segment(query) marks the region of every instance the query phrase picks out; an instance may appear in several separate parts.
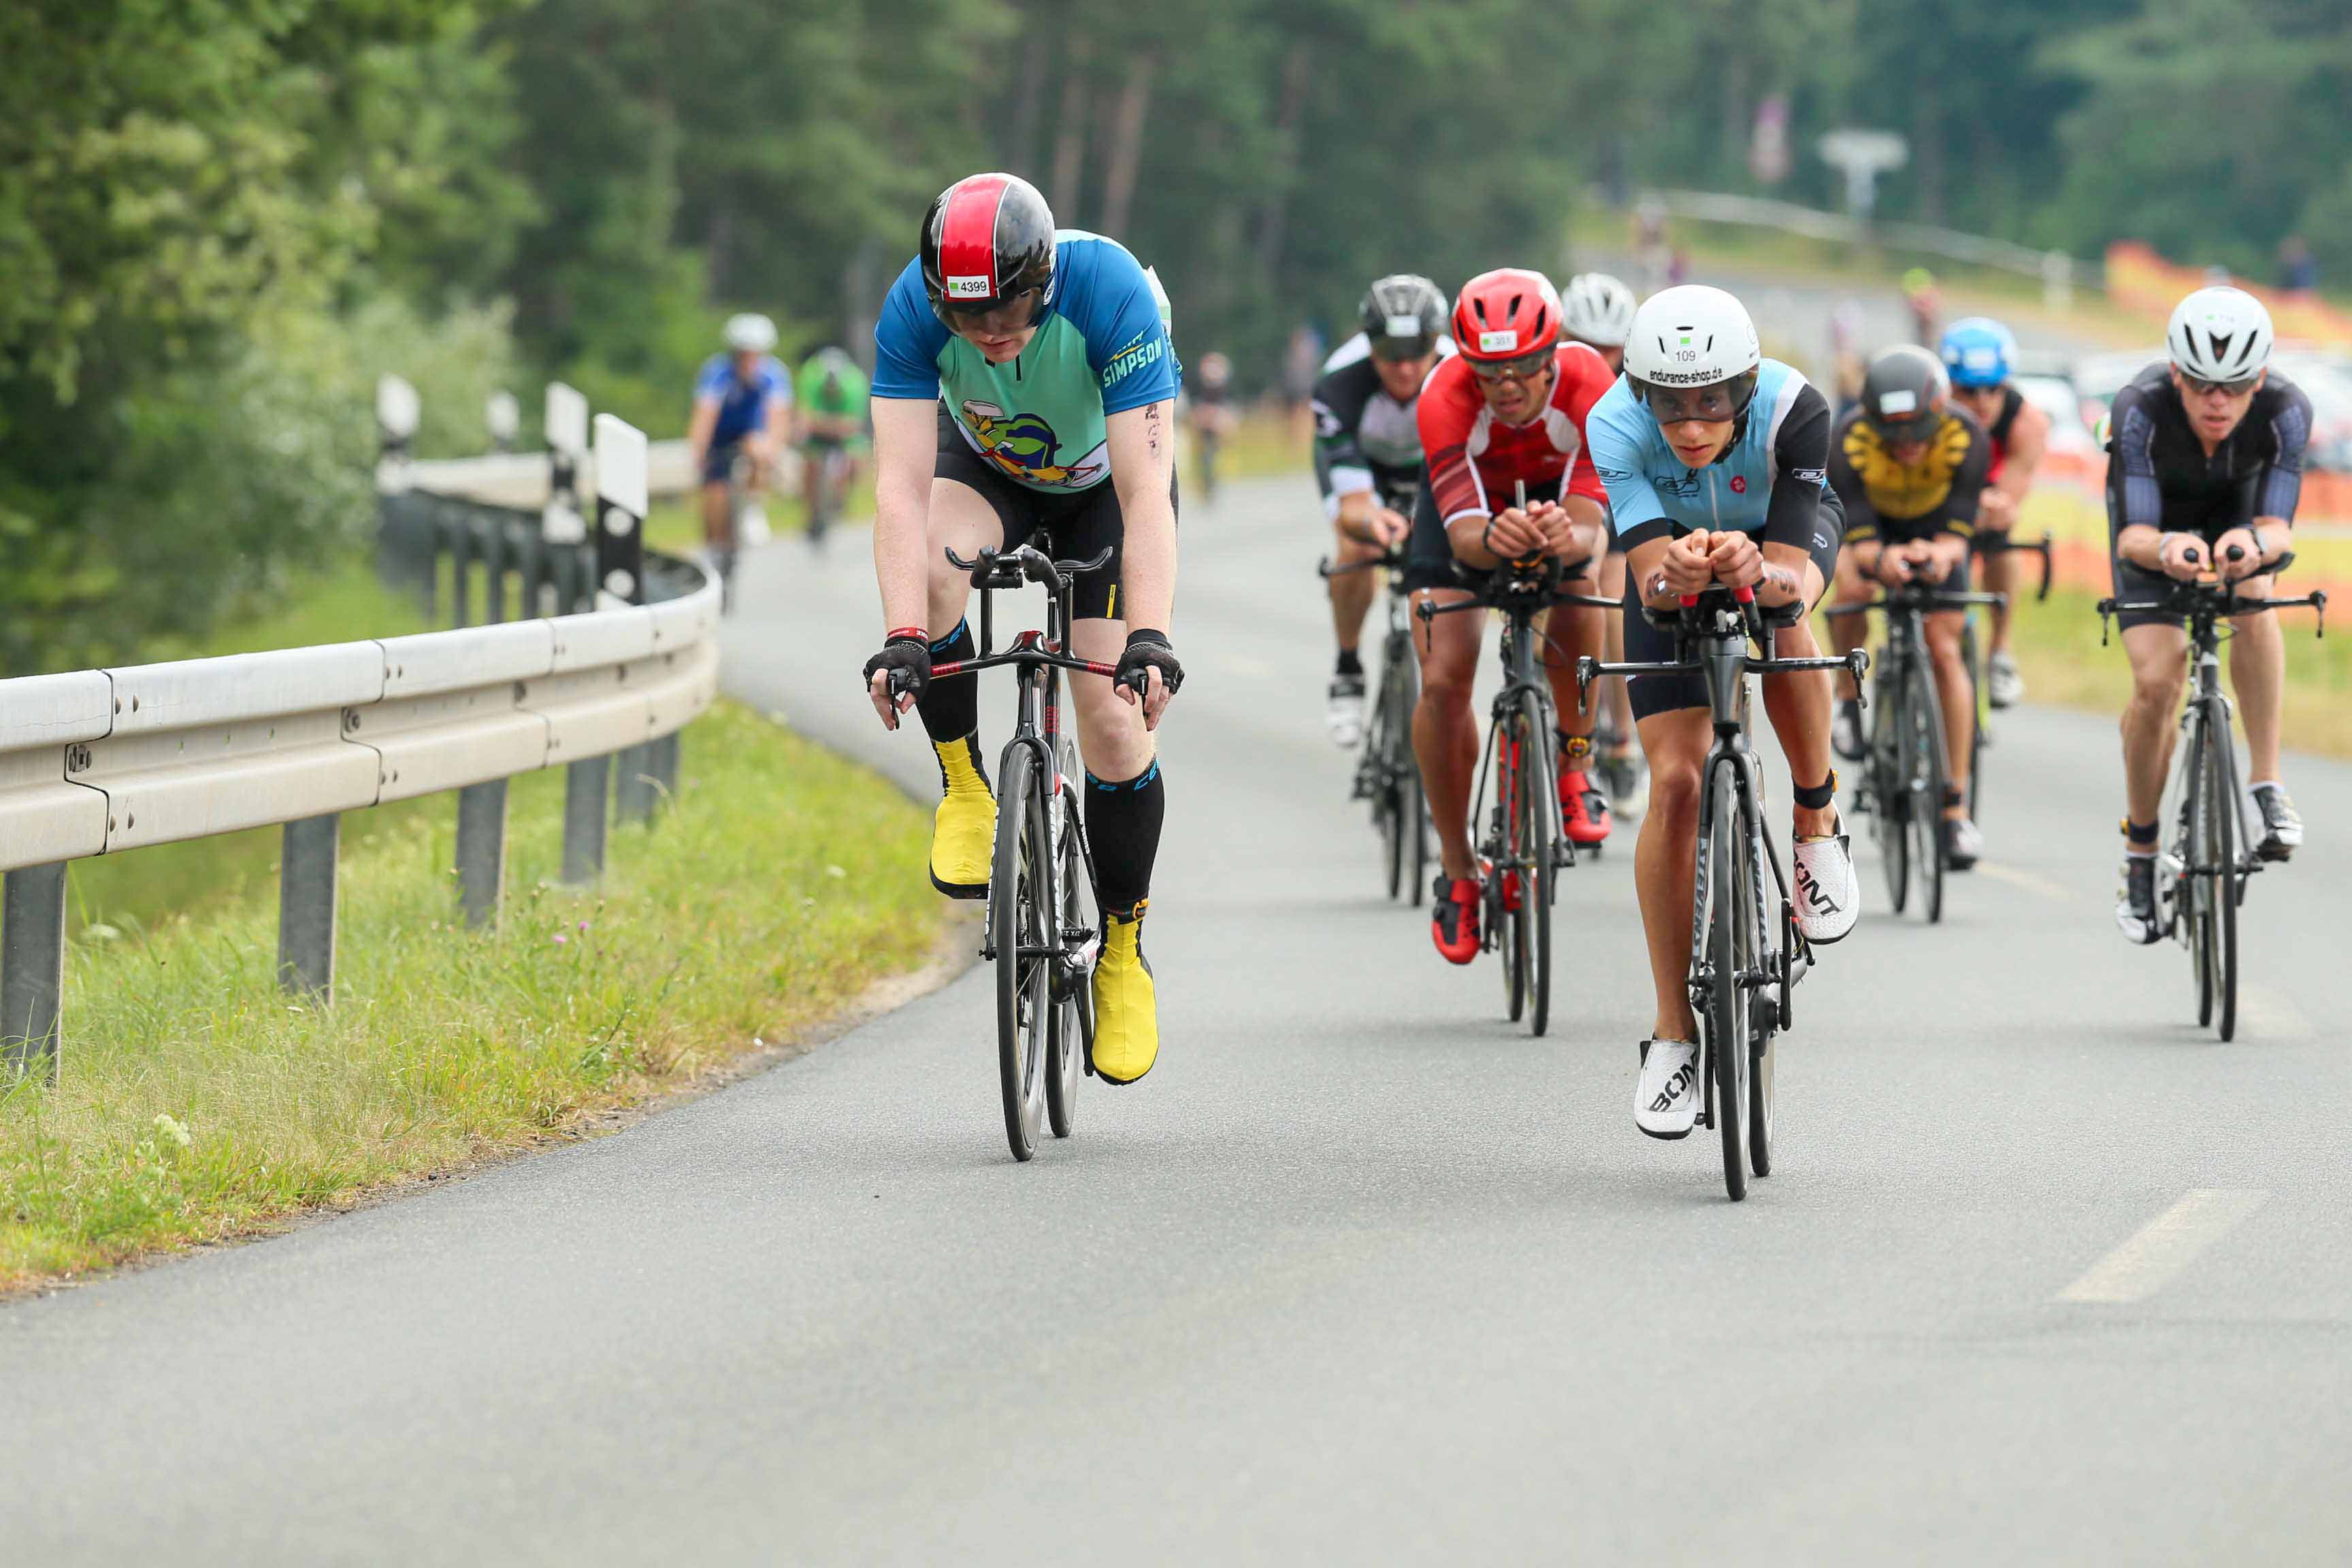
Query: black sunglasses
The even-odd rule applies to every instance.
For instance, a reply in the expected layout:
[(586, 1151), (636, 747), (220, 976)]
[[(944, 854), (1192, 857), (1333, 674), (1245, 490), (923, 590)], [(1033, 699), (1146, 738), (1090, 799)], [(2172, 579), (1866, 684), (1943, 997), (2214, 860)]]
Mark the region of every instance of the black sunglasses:
[(2201, 395), (2220, 393), (2234, 397), (2252, 394), (2260, 379), (2260, 374), (2232, 381), (2210, 381), (2179, 372), (2185, 390)]

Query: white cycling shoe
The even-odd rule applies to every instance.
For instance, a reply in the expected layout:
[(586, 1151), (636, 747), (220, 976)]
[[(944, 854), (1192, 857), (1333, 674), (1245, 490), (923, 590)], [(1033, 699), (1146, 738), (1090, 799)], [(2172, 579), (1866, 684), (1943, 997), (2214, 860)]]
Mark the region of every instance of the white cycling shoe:
[(1343, 749), (1353, 749), (1361, 742), (1364, 728), (1366, 679), (1360, 675), (1335, 675), (1328, 688), (1326, 717), (1328, 729), (1334, 743)]
[(1686, 1136), (1694, 1129), (1700, 1103), (1700, 1087), (1697, 1080), (1697, 1048), (1695, 1044), (1654, 1038), (1643, 1043), (1642, 1066), (1637, 1083), (1634, 1118), (1637, 1130), (1647, 1135), (1664, 1140), (1676, 1140)]
[(1853, 866), (1849, 837), (1840, 817), (1835, 833), (1821, 839), (1798, 839), (1793, 846), (1793, 919), (1798, 931), (1809, 943), (1826, 944), (1839, 941), (1853, 930), (1859, 917), (1859, 885)]
[(1988, 704), (1994, 709), (2007, 709), (2021, 701), (2026, 689), (2014, 656), (2004, 649), (1990, 654), (1987, 663)]

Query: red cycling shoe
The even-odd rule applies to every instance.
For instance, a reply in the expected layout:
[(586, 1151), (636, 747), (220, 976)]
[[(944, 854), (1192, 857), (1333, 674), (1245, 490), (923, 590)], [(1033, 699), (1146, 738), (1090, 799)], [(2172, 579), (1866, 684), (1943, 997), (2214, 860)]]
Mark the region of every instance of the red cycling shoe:
[(1441, 872), (1433, 885), (1432, 937), (1437, 951), (1450, 963), (1463, 966), (1472, 962), (1481, 949), (1479, 913), (1484, 896), (1477, 878), (1449, 879)]
[(1591, 777), (1583, 768), (1563, 768), (1559, 777), (1559, 795), (1565, 833), (1571, 842), (1583, 847), (1604, 842), (1612, 831), (1612, 818), (1607, 795), (1594, 786)]

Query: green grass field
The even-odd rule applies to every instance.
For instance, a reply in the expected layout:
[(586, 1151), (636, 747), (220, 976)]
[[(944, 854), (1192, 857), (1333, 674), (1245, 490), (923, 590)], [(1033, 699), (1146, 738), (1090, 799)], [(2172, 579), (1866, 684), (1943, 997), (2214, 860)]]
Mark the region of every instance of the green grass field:
[(344, 824), (339, 985), (331, 1006), (293, 1001), (277, 986), (275, 879), (263, 875), (103, 941), (86, 929), (69, 946), (63, 1079), (54, 1089), (27, 1079), (0, 1096), (0, 1290), (68, 1275), (160, 1248), (219, 1238), (565, 1134), (602, 1112), (685, 1085), (832, 1015), (879, 976), (917, 967), (933, 953), (941, 906), (921, 872), (928, 829), (921, 811), (870, 774), (742, 710), (723, 704), (685, 731), (680, 795), (652, 828), (615, 829), (604, 883), (593, 894), (557, 890), (562, 778), (550, 772), (518, 778), (511, 795), (509, 903), (496, 931), (471, 932), (454, 920), (454, 806), (446, 796), (401, 812), (351, 813)]

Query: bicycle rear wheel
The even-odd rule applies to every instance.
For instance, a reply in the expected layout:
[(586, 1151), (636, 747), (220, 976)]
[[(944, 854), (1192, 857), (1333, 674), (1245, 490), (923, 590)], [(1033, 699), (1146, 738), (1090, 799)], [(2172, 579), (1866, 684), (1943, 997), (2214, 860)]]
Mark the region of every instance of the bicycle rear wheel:
[(1906, 773), (1910, 794), (1908, 818), (1912, 843), (1910, 858), (1918, 882), (1924, 914), (1930, 924), (1941, 920), (1946, 865), (1943, 806), (1948, 778), (1945, 759), (1940, 704), (1930, 668), (1923, 659), (1911, 668), (1905, 707), (1908, 730), (1906, 744)]
[(1547, 1033), (1552, 978), (1551, 911), (1557, 890), (1556, 848), (1562, 835), (1552, 750), (1555, 743), (1550, 720), (1539, 697), (1530, 691), (1521, 697), (1515, 721), (1522, 737), (1517, 858), (1521, 864), (1521, 919), (1530, 1033), (1538, 1037)]
[(1972, 700), (1969, 761), (1969, 764), (1966, 799), (1970, 820), (1978, 816), (1986, 731), (1984, 715), (1988, 700), (1983, 661), (1978, 636), (1978, 614), (1971, 609), (1963, 625), (1963, 659), (1969, 672)]
[(1493, 730), (1495, 802), (1491, 823), (1492, 867), (1490, 908), (1495, 914), (1494, 943), (1501, 961), (1508, 1021), (1517, 1024), (1524, 1016), (1528, 996), (1527, 943), (1525, 931), (1528, 911), (1525, 881), (1518, 865), (1520, 835), (1524, 814), (1520, 802), (1525, 751), (1519, 716), (1514, 711), (1497, 718)]
[(1748, 1182), (1750, 1043), (1747, 988), (1740, 984), (1740, 910), (1737, 866), (1739, 856), (1737, 764), (1727, 758), (1717, 763), (1708, 788), (1702, 889), (1706, 980), (1701, 1026), (1711, 1063), (1716, 1123), (1720, 1139), (1727, 1191), (1733, 1202), (1745, 1198)]
[(2233, 785), (2231, 761), (2225, 749), (2231, 743), (2226, 727), (2210, 725), (2203, 756), (2204, 776), (2200, 792), (2207, 821), (2206, 847), (2210, 856), (2210, 874), (2200, 877), (2206, 889), (2204, 901), (2210, 928), (2210, 965), (2219, 1037), (2225, 1042), (2234, 1038), (2238, 973), (2237, 915), (2240, 874), (2237, 858), (2238, 796)]
[[(1754, 1176), (1764, 1177), (1771, 1173), (1774, 1100), (1774, 1044), (1780, 1024), (1777, 988), (1772, 1008), (1758, 1008), (1754, 991), (1746, 992), (1750, 1047), (1748, 1143), (1749, 1170)], [(1743, 810), (1741, 826), (1739, 910), (1741, 914), (1740, 931), (1750, 939), (1749, 950), (1742, 956), (1743, 966), (1762, 975), (1779, 973), (1779, 948), (1772, 932), (1788, 922), (1785, 911), (1779, 921), (1768, 925), (1760, 891), (1765, 885), (1757, 826)]]
[(1375, 808), (1383, 844), (1383, 860), (1389, 897), (1393, 900), (1402, 892), (1409, 875), (1417, 881), (1420, 872), (1417, 838), (1421, 806), (1410, 736), (1416, 676), (1409, 653), (1391, 645), (1383, 668), (1381, 693), (1366, 752), (1376, 771)]
[[(1047, 1123), (1055, 1138), (1067, 1138), (1073, 1128), (1077, 1090), (1093, 1037), (1090, 971), (1066, 969), (1057, 958), (1050, 963), (1050, 986), (1055, 998), (1049, 1025), (1045, 1081)], [(1100, 930), (1086, 910), (1090, 884), (1078, 838), (1080, 802), (1071, 780), (1077, 771), (1074, 747), (1066, 739), (1063, 743), (1062, 776), (1056, 783), (1062, 823), (1056, 865), (1056, 900), (1061, 911), (1060, 929), (1051, 944), (1058, 949), (1070, 941), (1070, 932)]]
[(1051, 945), (1047, 940), (1051, 856), (1044, 784), (1038, 776), (1034, 753), (1025, 743), (1008, 747), (1001, 769), (998, 822), (990, 896), (991, 932), (995, 962), (1000, 1079), (1008, 1142), (1016, 1161), (1033, 1158), (1045, 1096), (1044, 1055), (1050, 1012)]

